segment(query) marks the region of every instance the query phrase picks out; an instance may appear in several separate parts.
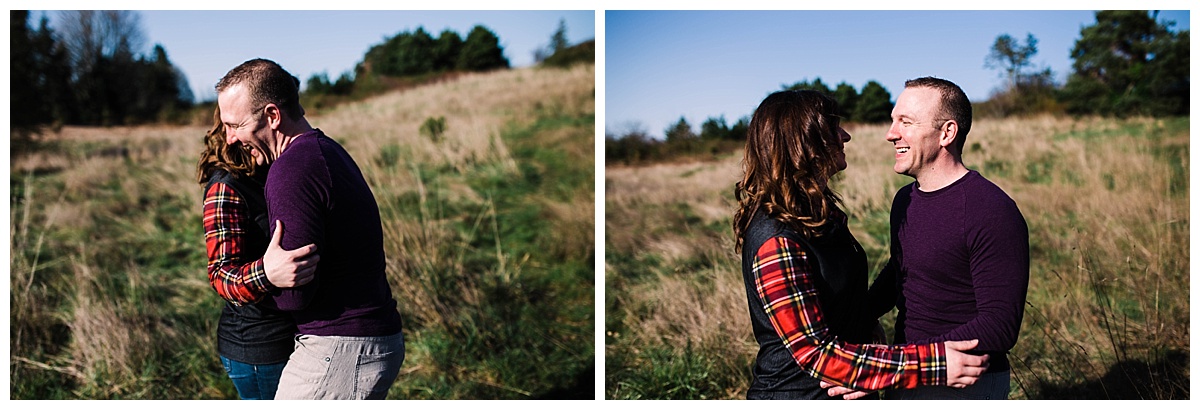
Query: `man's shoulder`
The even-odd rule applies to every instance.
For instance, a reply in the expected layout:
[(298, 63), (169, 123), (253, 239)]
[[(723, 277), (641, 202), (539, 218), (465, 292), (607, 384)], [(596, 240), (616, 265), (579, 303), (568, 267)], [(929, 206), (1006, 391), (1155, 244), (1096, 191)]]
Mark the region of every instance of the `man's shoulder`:
[(328, 177), (323, 175), (326, 171), (325, 159), (318, 141), (308, 136), (295, 139), (271, 165), (266, 184), (269, 192), (274, 187), (286, 185), (311, 183), (313, 180), (320, 181), (324, 180)]
[(907, 198), (912, 195), (915, 190), (916, 182), (915, 180), (899, 188), (896, 192), (893, 199), (894, 200), (893, 204), (902, 199)]
[(315, 158), (322, 157), (321, 146), (317, 138), (310, 134), (306, 134), (299, 137), (295, 138), (271, 165), (271, 169), (274, 170), (279, 167), (287, 168), (294, 167), (306, 167)]
[(969, 172), (970, 181), (969, 185), (974, 196), (981, 200), (988, 201), (997, 201), (1015, 203), (1010, 195), (1002, 188), (994, 182), (988, 179), (978, 172), (973, 170)]
[(970, 193), (964, 197), (969, 201), (973, 201), (972, 207), (987, 217), (973, 219), (978, 223), (993, 223), (992, 219), (1013, 220), (1025, 221), (1016, 201), (1003, 189), (998, 185), (984, 177), (976, 171), (972, 171), (973, 179), (970, 185)]

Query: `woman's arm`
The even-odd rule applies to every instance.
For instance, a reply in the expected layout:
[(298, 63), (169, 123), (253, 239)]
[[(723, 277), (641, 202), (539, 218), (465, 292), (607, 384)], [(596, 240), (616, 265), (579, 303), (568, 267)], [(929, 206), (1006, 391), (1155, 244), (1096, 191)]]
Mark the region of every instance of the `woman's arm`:
[(757, 251), (753, 267), (759, 298), (776, 331), (801, 368), (813, 377), (838, 385), (865, 391), (889, 388), (911, 388), (921, 385), (946, 385), (948, 380), (945, 343), (897, 346), (863, 345), (844, 343), (830, 333), (825, 323), (814, 282), (815, 269), (799, 244), (782, 237), (777, 237), (765, 242)]
[(224, 299), (237, 305), (256, 303), (268, 294), (271, 288), (260, 255), (247, 255), (245, 247), (246, 224), (251, 223), (248, 206), (240, 196), (226, 184), (218, 182), (211, 185), (205, 195), (203, 213), (203, 220), (208, 261), (208, 274), (210, 285)]

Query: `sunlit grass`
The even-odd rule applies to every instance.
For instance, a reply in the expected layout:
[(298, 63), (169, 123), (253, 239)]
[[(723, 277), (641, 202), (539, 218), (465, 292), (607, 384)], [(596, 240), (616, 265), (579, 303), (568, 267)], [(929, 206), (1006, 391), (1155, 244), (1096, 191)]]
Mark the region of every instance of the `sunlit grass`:
[[(1187, 398), (1187, 361), (1189, 341), (1188, 119), (1033, 118), (977, 121), (968, 139), (964, 162), (1000, 186), (1017, 202), (1030, 228), (1031, 280), (1021, 336), (1009, 356), (1013, 366), (1012, 398)], [(635, 166), (609, 166), (606, 171), (606, 274), (607, 395), (612, 398), (657, 398), (675, 392), (720, 391), (723, 398), (744, 398), (756, 349), (749, 327), (739, 256), (734, 252), (731, 219), (736, 206), (731, 190), (741, 174), (739, 150), (716, 161)], [(846, 146), (848, 169), (836, 177), (832, 187), (843, 196), (853, 232), (866, 249), (873, 276), (887, 260), (889, 211), (895, 191), (912, 180), (892, 172), (892, 147), (882, 139), (886, 126), (851, 126), (852, 140)], [(686, 376), (698, 367), (679, 366), (687, 348), (708, 374), (703, 382)], [(692, 385), (648, 388), (665, 379)], [(882, 322), (890, 329), (892, 318), (889, 314)]]
[[(593, 193), (594, 67), (576, 66), (570, 69), (521, 69), (460, 76), (457, 80), (375, 97), (308, 118), (312, 124), (343, 144), (363, 171), (381, 211), (388, 266), (387, 276), (405, 323), (407, 359), (388, 397), (398, 399), (589, 398), (594, 394), (593, 297)], [(10, 168), (11, 316), (11, 396), (16, 399), (205, 399), (237, 397), (215, 354), (216, 326), (222, 303), (206, 282), (200, 187), (193, 179), (204, 127), (187, 127), (71, 128), (38, 137), (35, 149), (12, 159)], [(437, 142), (419, 133), (422, 121), (445, 116), (447, 129)]]

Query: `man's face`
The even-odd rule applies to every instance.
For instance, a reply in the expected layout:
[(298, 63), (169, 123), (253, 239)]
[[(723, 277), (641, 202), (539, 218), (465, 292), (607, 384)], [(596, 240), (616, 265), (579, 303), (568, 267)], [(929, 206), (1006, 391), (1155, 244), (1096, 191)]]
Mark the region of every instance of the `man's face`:
[(915, 178), (931, 164), (938, 155), (942, 146), (940, 142), (944, 125), (948, 118), (942, 113), (939, 92), (933, 88), (918, 87), (914, 88), (905, 88), (899, 96), (891, 114), (892, 122), (884, 138), (893, 144), (895, 149), (895, 163), (893, 168), (896, 173), (910, 176)]
[(232, 146), (239, 143), (248, 150), (258, 165), (266, 165), (273, 161), (276, 155), (271, 149), (274, 145), (274, 136), (263, 114), (263, 107), (252, 107), (248, 91), (243, 85), (237, 84), (218, 94), (218, 105), (221, 111), (220, 118), (225, 127), (227, 143)]

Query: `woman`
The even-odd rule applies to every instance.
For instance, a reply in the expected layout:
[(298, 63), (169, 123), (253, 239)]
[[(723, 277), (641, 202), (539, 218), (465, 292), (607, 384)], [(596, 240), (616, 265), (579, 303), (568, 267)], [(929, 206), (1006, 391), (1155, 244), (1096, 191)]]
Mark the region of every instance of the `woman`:
[(970, 386), (986, 367), (986, 358), (960, 353), (974, 346), (971, 341), (899, 346), (873, 345), (877, 322), (867, 311), (867, 263), (864, 251), (847, 228), (847, 215), (839, 208), (840, 198), (827, 185), (832, 176), (847, 167), (843, 146), (852, 137), (840, 127), (836, 101), (817, 91), (781, 91), (767, 96), (754, 113), (749, 127), (743, 165), (745, 176), (734, 188), (739, 207), (734, 217), (735, 242), (743, 257), (743, 274), (754, 335), (760, 347), (753, 372), (754, 378), (748, 393), (748, 399), (807, 399), (830, 398), (820, 382), (864, 392), (888, 388), (909, 388), (926, 384)]
[(222, 312), (218, 327), (218, 351), (223, 365), (242, 400), (273, 399), (283, 369), (292, 351), (296, 326), (290, 315), (272, 308), (270, 298), (266, 297), (273, 288), (297, 286), (310, 281), (319, 259), (312, 244), (289, 252), (278, 247), (282, 227), (276, 226), (275, 236), (268, 240), (268, 220), (263, 192), (266, 170), (257, 168), (249, 153), (242, 149), (228, 145), (218, 109), (214, 114), (214, 126), (205, 136), (205, 146), (197, 166), (197, 179), (205, 188), (204, 223), (210, 284), (227, 303)]

